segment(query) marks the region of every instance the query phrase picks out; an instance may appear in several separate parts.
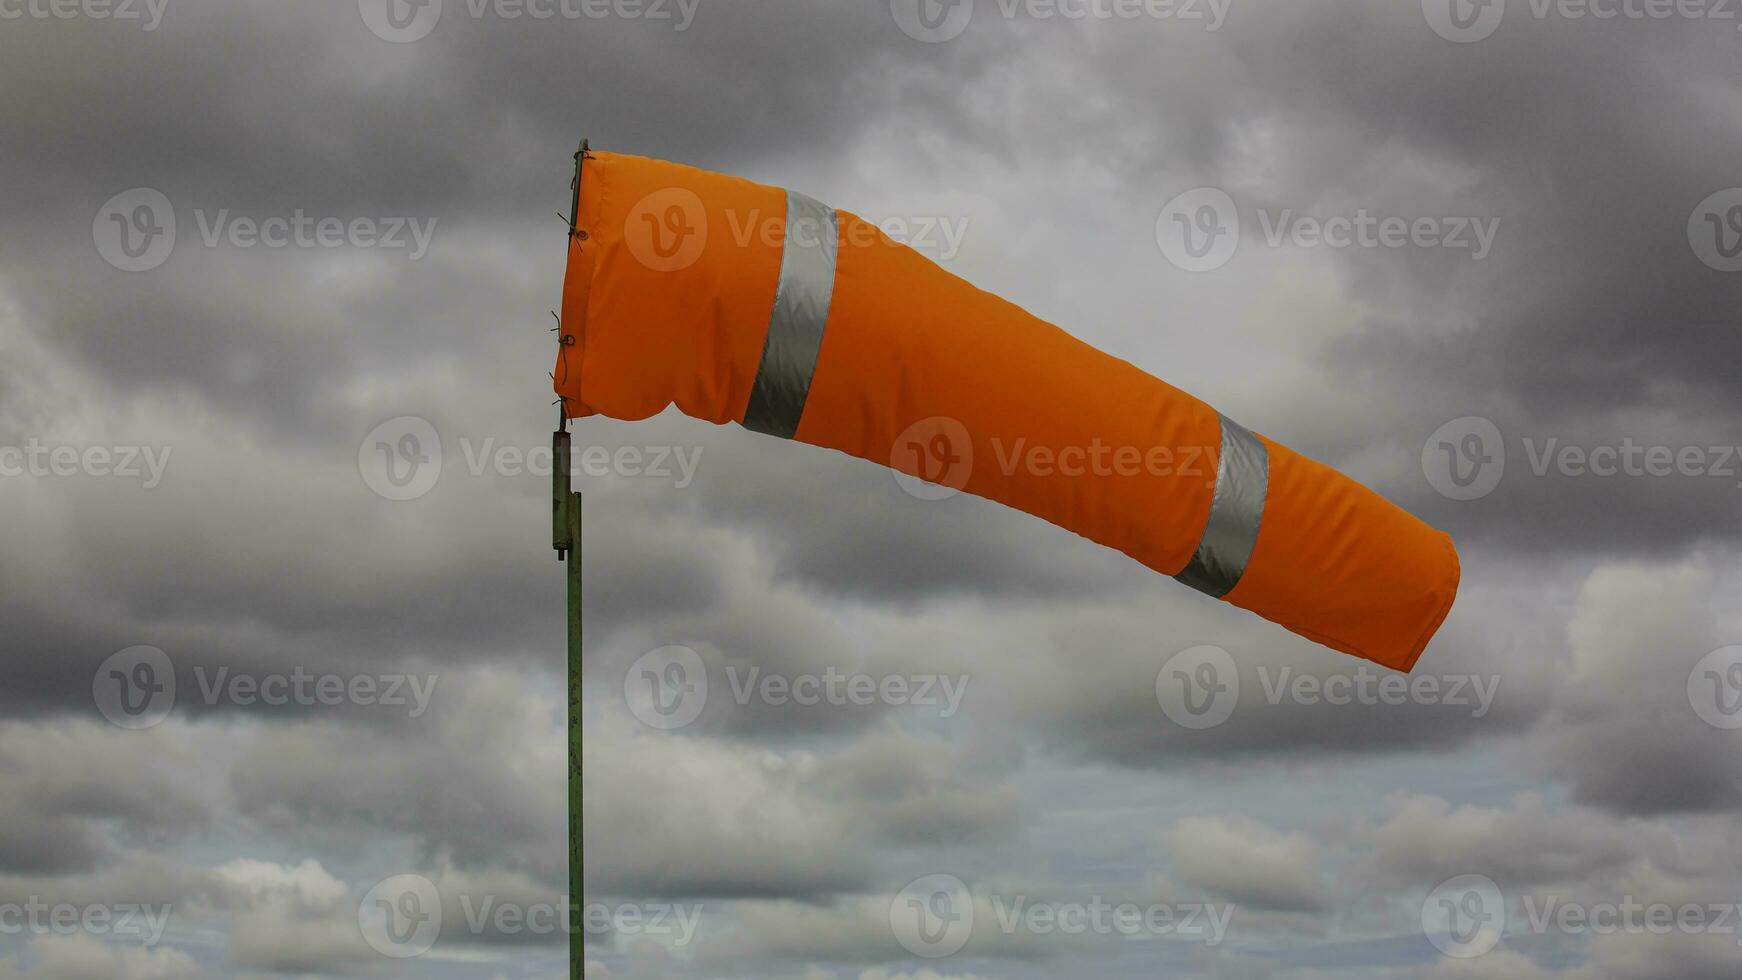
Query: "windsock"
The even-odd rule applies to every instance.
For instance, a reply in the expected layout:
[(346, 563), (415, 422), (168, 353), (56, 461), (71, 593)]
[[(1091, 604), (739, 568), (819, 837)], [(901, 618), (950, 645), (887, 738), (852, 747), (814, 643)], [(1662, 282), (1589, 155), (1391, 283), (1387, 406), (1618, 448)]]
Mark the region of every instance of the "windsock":
[(1116, 549), (1155, 570), (1333, 649), (1398, 670), (1411, 670), (1454, 602), (1460, 567), (1450, 539), (1369, 489), (1234, 422), (1196, 398), (951, 274), (867, 221), (794, 192), (652, 159), (594, 151), (580, 162), (564, 292), (555, 385), (567, 418), (644, 419), (673, 405), (689, 416), (836, 450), (887, 466), (945, 492), (959, 490), (1005, 504)]

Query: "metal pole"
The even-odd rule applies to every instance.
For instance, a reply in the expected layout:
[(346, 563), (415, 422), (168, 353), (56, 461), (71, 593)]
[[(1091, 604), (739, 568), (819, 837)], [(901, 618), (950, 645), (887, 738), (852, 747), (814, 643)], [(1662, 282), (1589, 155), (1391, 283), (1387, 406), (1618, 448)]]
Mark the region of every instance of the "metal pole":
[[(559, 401), (559, 425), (553, 436), (553, 545), (560, 561), (566, 561), (567, 597), (568, 854), (568, 911), (570, 980), (583, 980), (585, 971), (584, 931), (581, 927), (584, 904), (584, 849), (582, 764), (582, 619), (583, 579), (582, 548), (582, 493), (570, 491), (570, 441), (566, 405)], [(582, 164), (588, 155), (585, 139), (576, 152), (569, 236), (571, 242), (586, 235), (577, 228)], [(559, 342), (566, 348), (574, 341), (558, 322)]]
[(584, 973), (584, 936), (579, 926), (584, 902), (582, 755), (582, 624), (581, 493), (570, 491), (570, 438), (564, 417), (553, 435), (553, 542), (559, 561), (566, 561), (567, 636), (568, 838), (568, 920), (571, 979), (582, 980)]
[(570, 493), (567, 514), (572, 547), (567, 560), (568, 660), (568, 755), (569, 867), (571, 980), (584, 980), (584, 931), (580, 927), (584, 905), (584, 864), (582, 763), (582, 589), (581, 528), (582, 494)]

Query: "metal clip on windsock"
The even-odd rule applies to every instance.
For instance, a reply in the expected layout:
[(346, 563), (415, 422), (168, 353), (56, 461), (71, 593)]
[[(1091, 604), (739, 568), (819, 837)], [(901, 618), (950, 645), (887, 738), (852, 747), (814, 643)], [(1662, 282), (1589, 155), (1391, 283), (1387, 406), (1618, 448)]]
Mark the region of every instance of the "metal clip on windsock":
[[(1455, 600), (1460, 568), (1451, 539), (1356, 482), (1220, 415), (1209, 405), (950, 274), (854, 215), (799, 194), (666, 162), (602, 152), (591, 155), (576, 206), (589, 236), (571, 236), (561, 320), (577, 344), (563, 347), (556, 385), (568, 417), (649, 418), (672, 404), (689, 416), (831, 448), (1012, 506), (1123, 552), (1139, 562), (1331, 648), (1401, 670), (1411, 669)], [(1101, 445), (1146, 461), (1138, 467), (1007, 467), (990, 464), (1017, 444), (1051, 451), (1055, 460)]]

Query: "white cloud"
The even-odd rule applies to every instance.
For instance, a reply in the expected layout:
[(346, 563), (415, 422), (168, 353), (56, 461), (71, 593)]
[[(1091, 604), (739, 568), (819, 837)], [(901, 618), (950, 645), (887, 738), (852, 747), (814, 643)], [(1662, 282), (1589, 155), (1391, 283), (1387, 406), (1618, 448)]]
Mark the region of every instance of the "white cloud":
[(1303, 834), (1283, 834), (1241, 815), (1211, 818), (1190, 818), (1178, 822), (1167, 836), (1171, 857), (1182, 878), (1236, 904), (1277, 911), (1321, 911), (1329, 905), (1330, 897), (1321, 878), (1321, 849), (1315, 841)]

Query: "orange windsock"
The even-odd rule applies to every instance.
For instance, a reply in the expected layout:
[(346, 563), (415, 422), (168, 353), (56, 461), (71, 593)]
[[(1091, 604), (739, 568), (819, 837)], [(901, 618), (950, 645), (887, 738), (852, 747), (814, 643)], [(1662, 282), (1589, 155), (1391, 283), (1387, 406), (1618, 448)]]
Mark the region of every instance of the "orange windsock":
[(801, 194), (656, 160), (596, 151), (583, 160), (564, 294), (556, 387), (567, 417), (647, 418), (674, 404), (686, 415), (720, 424), (730, 423), (869, 459), (935, 485), (999, 501), (1069, 529), (1331, 648), (1401, 670), (1410, 670), (1453, 603), (1460, 574), (1450, 538), (1337, 472), (1225, 419), (1208, 405), (951, 274), (853, 214), (828, 208)]

